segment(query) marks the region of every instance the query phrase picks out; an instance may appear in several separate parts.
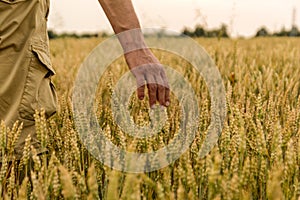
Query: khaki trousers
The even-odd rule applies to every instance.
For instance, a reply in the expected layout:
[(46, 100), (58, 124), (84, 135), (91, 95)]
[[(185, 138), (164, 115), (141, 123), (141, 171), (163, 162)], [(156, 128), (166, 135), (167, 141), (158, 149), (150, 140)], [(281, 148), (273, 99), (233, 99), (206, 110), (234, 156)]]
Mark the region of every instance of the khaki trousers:
[(40, 143), (36, 136), (34, 125), (35, 124), (33, 115), (37, 109), (45, 108), (46, 117), (49, 117), (55, 113), (56, 109), (56, 95), (54, 87), (51, 81), (51, 77), (55, 74), (50, 61), (49, 44), (46, 25), (49, 8), (49, 0), (0, 0), (0, 120), (3, 120), (7, 126), (11, 127), (16, 120), (18, 120), (23, 123), (23, 130), (15, 147), (15, 154), (18, 160), (21, 158), (26, 138), (30, 133), (32, 140), (31, 144), (37, 149), (38, 153), (41, 153)]

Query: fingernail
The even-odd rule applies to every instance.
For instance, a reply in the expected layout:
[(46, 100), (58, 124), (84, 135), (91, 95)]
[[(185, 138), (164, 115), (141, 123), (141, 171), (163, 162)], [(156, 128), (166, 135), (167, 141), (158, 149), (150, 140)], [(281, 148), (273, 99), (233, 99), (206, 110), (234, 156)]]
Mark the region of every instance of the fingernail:
[(156, 105), (155, 104), (151, 106), (151, 108), (152, 110), (156, 108)]
[(167, 106), (171, 105), (170, 104), (168, 100), (165, 104)]

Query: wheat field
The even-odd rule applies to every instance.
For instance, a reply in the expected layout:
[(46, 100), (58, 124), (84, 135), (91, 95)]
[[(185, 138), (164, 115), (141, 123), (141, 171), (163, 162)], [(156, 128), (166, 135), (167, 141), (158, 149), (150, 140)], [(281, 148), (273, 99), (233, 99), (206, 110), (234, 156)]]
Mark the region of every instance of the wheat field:
[[(74, 123), (71, 103), (72, 89), (78, 68), (90, 51), (105, 38), (74, 39), (68, 38), (50, 40), (52, 61), (57, 73), (53, 78), (58, 95), (58, 109), (56, 115), (46, 121), (42, 111), (37, 111), (35, 117), (38, 136), (42, 144), (50, 150), (47, 155), (37, 156), (34, 148), (30, 147), (30, 138), (27, 139), (21, 162), (14, 161), (10, 163), (7, 159), (13, 155), (13, 145), (21, 130), (18, 122), (10, 131), (2, 123), (0, 133), (1, 150), (4, 154), (0, 174), (2, 199), (126, 199), (130, 200), (141, 199), (183, 200), (204, 199), (268, 199), (272, 200), (287, 199), (298, 200), (300, 196), (300, 80), (300, 39), (288, 38), (222, 39), (196, 39), (199, 44), (205, 48), (215, 62), (221, 74), (226, 91), (227, 113), (222, 134), (213, 150), (203, 159), (199, 159), (197, 155), (210, 121), (210, 99), (205, 83), (186, 61), (162, 51), (154, 50), (155, 54), (162, 63), (173, 67), (187, 78), (196, 92), (200, 111), (199, 126), (195, 140), (188, 151), (167, 167), (153, 172), (136, 174), (119, 172), (109, 168), (93, 158), (81, 143)], [(145, 152), (162, 148), (172, 139), (178, 130), (181, 117), (178, 98), (171, 93), (171, 104), (167, 110), (168, 120), (159, 134), (148, 140), (137, 139), (127, 136), (114, 122), (110, 107), (111, 88), (121, 76), (128, 70), (123, 56), (112, 63), (99, 83), (97, 95), (97, 118), (107, 137), (116, 145), (138, 152)], [(146, 99), (140, 102), (134, 93), (130, 100), (130, 113), (136, 123), (141, 125), (149, 123), (149, 107)], [(21, 183), (17, 180), (23, 170), (25, 177)], [(32, 164), (32, 170), (28, 171), (28, 163)]]

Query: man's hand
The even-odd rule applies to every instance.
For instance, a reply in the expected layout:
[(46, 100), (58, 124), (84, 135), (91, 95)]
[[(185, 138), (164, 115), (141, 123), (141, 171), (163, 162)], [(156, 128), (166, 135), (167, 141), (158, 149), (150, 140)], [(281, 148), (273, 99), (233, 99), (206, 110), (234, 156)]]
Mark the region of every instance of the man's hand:
[(124, 51), (126, 61), (131, 71), (135, 76), (137, 81), (138, 91), (137, 91), (139, 99), (144, 99), (144, 93), (145, 85), (147, 85), (149, 96), (149, 103), (152, 108), (157, 101), (164, 106), (168, 106), (170, 101), (169, 94), (169, 88), (165, 72), (162, 66), (157, 59), (147, 47), (145, 43), (138, 19), (134, 10), (131, 0), (98, 0), (110, 22), (114, 31), (117, 35), (122, 47)]
[(170, 102), (170, 97), (169, 95), (170, 91), (166, 75), (163, 67), (158, 60), (152, 53), (149, 49), (138, 49), (125, 54), (125, 58), (128, 65), (131, 71), (135, 77), (137, 82), (137, 94), (139, 99), (142, 100), (145, 95), (145, 85), (147, 86), (148, 90), (149, 99), (149, 103), (151, 108), (158, 102), (165, 107), (169, 106)]

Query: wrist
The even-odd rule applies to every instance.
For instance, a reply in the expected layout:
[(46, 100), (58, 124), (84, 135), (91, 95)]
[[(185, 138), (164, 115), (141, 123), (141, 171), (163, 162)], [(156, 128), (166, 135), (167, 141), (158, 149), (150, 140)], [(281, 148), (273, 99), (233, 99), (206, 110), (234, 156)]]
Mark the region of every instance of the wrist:
[(125, 56), (126, 61), (130, 69), (131, 68), (139, 66), (148, 64), (159, 63), (158, 59), (155, 57), (149, 48), (145, 49), (140, 49), (126, 53)]
[(140, 28), (136, 29), (133, 29), (119, 33), (117, 36), (123, 49), (124, 53), (124, 54), (141, 49), (147, 49), (147, 45), (145, 43), (143, 34)]

